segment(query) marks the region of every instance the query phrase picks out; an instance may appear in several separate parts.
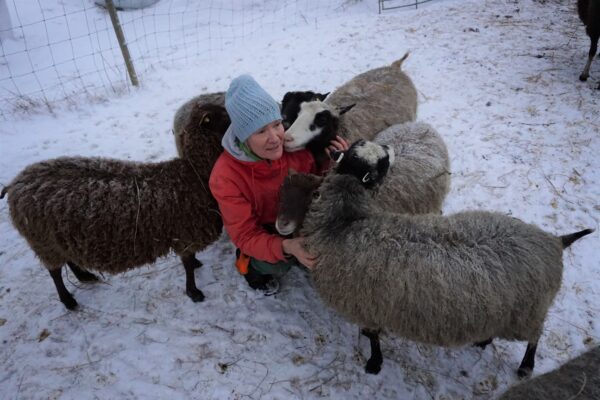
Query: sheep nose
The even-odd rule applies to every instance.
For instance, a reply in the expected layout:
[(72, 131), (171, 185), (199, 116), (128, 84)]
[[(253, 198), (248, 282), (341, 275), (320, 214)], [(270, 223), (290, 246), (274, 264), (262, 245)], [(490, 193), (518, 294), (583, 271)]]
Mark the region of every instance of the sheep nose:
[(285, 135), (284, 139), (286, 143), (289, 143), (294, 141), (293, 137), (292, 137), (289, 135)]
[(278, 217), (275, 224), (275, 227), (278, 232), (283, 235), (287, 235), (293, 232), (294, 227), (289, 219), (281, 217)]

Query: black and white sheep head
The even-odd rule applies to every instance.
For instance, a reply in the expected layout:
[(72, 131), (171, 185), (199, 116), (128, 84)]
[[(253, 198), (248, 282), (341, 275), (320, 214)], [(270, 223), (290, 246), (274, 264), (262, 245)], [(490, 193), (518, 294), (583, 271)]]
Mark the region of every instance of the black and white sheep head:
[(381, 145), (374, 142), (363, 140), (358, 140), (349, 147), (348, 151), (335, 151), (331, 153), (331, 158), (336, 162), (335, 173), (351, 175), (359, 179), (365, 188), (370, 189), (381, 183), (387, 174), (389, 168), (394, 162), (395, 155), (393, 148), (387, 145)]
[(298, 173), (291, 168), (288, 175), (284, 180), (280, 188), (279, 195), (279, 207), (275, 227), (279, 234), (286, 236), (293, 234), (299, 230), (303, 224), (304, 218), (311, 203), (313, 197), (323, 180), (323, 177), (311, 174)]
[(287, 92), (284, 96), (281, 103), (281, 111), (283, 127), (287, 130), (292, 125), (297, 118), (302, 103), (316, 100), (323, 101), (329, 93), (321, 94), (323, 93), (316, 93), (312, 91), (293, 91), (291, 92)]
[(212, 104), (205, 104), (194, 106), (186, 125), (182, 130), (178, 139), (181, 146), (181, 153), (182, 158), (203, 157), (212, 159), (214, 155), (222, 152), (221, 140), (231, 122), (228, 114), (223, 106)]
[(321, 152), (329, 145), (331, 140), (335, 138), (339, 130), (339, 120), (340, 116), (351, 109), (354, 105), (341, 108), (337, 108), (327, 103), (318, 101), (304, 102), (300, 104), (300, 111), (296, 120), (285, 133), (285, 139), (284, 146), (286, 151), (292, 152), (307, 148), (314, 154)]

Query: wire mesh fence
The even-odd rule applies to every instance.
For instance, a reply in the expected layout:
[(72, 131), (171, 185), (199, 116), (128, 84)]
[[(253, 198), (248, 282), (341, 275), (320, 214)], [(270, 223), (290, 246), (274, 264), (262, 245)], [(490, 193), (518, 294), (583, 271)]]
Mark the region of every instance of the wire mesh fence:
[[(58, 105), (74, 106), (89, 101), (101, 101), (117, 94), (128, 92), (132, 88), (107, 9), (98, 5), (102, 0), (64, 0), (60, 1), (34, 0), (0, 0), (0, 118), (5, 119), (14, 112), (44, 109), (51, 111)], [(260, 35), (280, 32), (283, 27), (292, 27), (338, 16), (345, 11), (347, 5), (361, 0), (136, 0), (154, 4), (144, 8), (118, 11), (118, 15), (137, 75), (142, 83), (147, 73), (158, 66), (210, 60), (212, 56), (240, 42)], [(120, 1), (112, 0), (117, 7)]]

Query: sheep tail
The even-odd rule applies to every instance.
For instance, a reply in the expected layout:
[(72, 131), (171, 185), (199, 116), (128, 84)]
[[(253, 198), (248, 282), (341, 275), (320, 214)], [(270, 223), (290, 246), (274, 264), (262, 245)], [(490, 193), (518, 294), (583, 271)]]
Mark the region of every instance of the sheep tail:
[(9, 187), (10, 186), (4, 186), (0, 194), (0, 199), (3, 199), (6, 194), (7, 194)]
[(404, 56), (398, 60), (394, 61), (391, 66), (396, 68), (401, 69), (402, 64), (408, 57), (410, 53), (411, 52), (406, 52)]
[(582, 237), (594, 232), (594, 229), (586, 229), (581, 231), (566, 235), (560, 236), (561, 242), (562, 240), (563, 249), (564, 249), (568, 247), (574, 242)]

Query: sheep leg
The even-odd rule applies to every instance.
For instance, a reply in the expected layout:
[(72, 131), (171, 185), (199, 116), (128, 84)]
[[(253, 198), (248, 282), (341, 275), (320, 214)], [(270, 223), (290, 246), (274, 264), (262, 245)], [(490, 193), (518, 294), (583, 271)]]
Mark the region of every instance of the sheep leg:
[(76, 277), (80, 282), (98, 282), (99, 278), (94, 274), (81, 268), (76, 264), (71, 262), (67, 262), (67, 264), (72, 271)]
[(360, 332), (370, 340), (371, 352), (371, 356), (368, 360), (365, 369), (366, 373), (374, 374), (378, 374), (380, 372), (383, 359), (380, 347), (379, 337), (378, 336), (379, 332), (376, 330), (370, 330), (364, 327)]
[(584, 69), (579, 78), (582, 82), (587, 80), (589, 76), (589, 72), (593, 59), (595, 56), (597, 51), (598, 37), (593, 37), (595, 38), (590, 37), (591, 43), (591, 44), (588, 56), (588, 60), (584, 68)]
[(530, 376), (532, 372), (534, 367), (535, 355), (537, 348), (537, 341), (534, 343), (528, 342), (527, 348), (523, 359), (519, 367), (518, 372), (518, 377), (523, 378)]
[(487, 345), (491, 344), (493, 340), (493, 338), (490, 338), (484, 341), (474, 343), (474, 346), (480, 347), (481, 349), (485, 349)]
[(195, 283), (195, 275), (194, 270), (202, 266), (201, 262), (195, 258), (194, 254), (185, 254), (180, 256), (186, 273), (186, 294), (191, 298), (193, 302), (199, 302), (203, 301), (205, 297), (201, 291), (197, 287)]
[(48, 270), (53, 280), (57, 290), (60, 300), (65, 306), (68, 310), (74, 310), (78, 305), (77, 301), (74, 298), (66, 288), (63, 281), (61, 273), (62, 271), (62, 267), (54, 270)]

